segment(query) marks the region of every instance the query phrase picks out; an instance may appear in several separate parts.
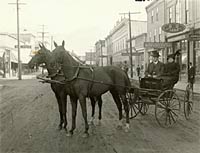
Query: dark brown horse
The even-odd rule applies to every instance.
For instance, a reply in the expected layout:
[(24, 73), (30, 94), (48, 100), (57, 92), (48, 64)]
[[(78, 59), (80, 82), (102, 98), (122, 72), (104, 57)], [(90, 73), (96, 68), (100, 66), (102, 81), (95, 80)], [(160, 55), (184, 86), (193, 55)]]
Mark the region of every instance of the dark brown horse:
[[(39, 44), (40, 48), (35, 56), (33, 56), (31, 60), (30, 60), (28, 64), (30, 68), (33, 68), (36, 64), (39, 65), (44, 63), (47, 69), (48, 73), (48, 74), (52, 76), (51, 79), (53, 80), (62, 81), (64, 80), (64, 76), (58, 75), (53, 75), (57, 73), (57, 71), (56, 70), (51, 68), (49, 60), (51, 56), (51, 52), (50, 51), (46, 49), (44, 45), (40, 46)], [(60, 117), (59, 129), (62, 129), (62, 125), (64, 124), (64, 128), (66, 128), (67, 124), (66, 110), (67, 104), (66, 97), (67, 99), (67, 92), (65, 86), (65, 85), (53, 83), (51, 84), (51, 88), (53, 91), (57, 100), (58, 105), (59, 109)]]
[[(33, 68), (37, 63), (37, 65), (44, 64), (47, 69), (48, 73), (52, 80), (61, 81), (65, 80), (64, 75), (60, 74), (58, 74), (56, 69), (53, 69), (50, 65), (50, 61), (52, 54), (44, 45), (40, 46), (39, 44), (40, 48), (35, 56), (34, 55), (28, 64), (30, 68)], [(51, 83), (51, 87), (53, 91), (55, 94), (58, 104), (60, 115), (60, 120), (59, 129), (63, 129), (62, 128), (63, 123), (64, 125), (65, 130), (67, 125), (66, 111), (67, 103), (66, 98), (70, 90), (66, 85), (64, 85), (56, 83)], [(93, 123), (93, 121), (95, 113), (95, 107), (96, 101), (94, 97), (90, 97), (91, 102), (92, 106), (92, 116), (91, 123)], [(101, 113), (102, 101), (101, 97), (98, 97), (99, 115), (99, 124), (100, 122), (102, 117)], [(74, 101), (73, 97), (69, 97), (73, 99)]]
[[(55, 43), (54, 43), (56, 47), (53, 51), (53, 57), (51, 61), (52, 67), (56, 65), (56, 70), (60, 64), (65, 77), (65, 82), (70, 86), (71, 90), (70, 95), (79, 99), (85, 124), (84, 138), (88, 136), (88, 131), (89, 127), (87, 119), (86, 97), (90, 96), (97, 97), (101, 96), (103, 94), (108, 91), (111, 93), (119, 111), (119, 121), (122, 122), (122, 102), (123, 102), (125, 113), (126, 111), (126, 132), (129, 128), (129, 107), (128, 103), (126, 99), (126, 93), (130, 86), (130, 81), (128, 77), (122, 69), (113, 66), (97, 67), (92, 69), (90, 68), (82, 68), (78, 62), (74, 60), (70, 54), (65, 50), (64, 45), (64, 40), (61, 46), (59, 46)], [(72, 104), (72, 127), (69, 133), (73, 134), (73, 130), (75, 129), (76, 125), (75, 121), (77, 108), (77, 104)]]

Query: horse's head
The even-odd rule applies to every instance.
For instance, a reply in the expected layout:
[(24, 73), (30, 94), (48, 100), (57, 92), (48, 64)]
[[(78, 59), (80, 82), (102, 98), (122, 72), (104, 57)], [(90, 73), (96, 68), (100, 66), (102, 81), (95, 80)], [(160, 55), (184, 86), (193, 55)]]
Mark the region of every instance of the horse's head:
[(50, 53), (50, 51), (46, 49), (46, 48), (43, 44), (41, 45), (39, 44), (40, 49), (39, 49), (29, 62), (28, 65), (31, 69), (33, 69), (35, 65), (39, 65), (45, 63), (46, 63), (46, 55), (49, 51)]
[(59, 69), (58, 66), (60, 66), (60, 64), (63, 64), (63, 61), (65, 53), (67, 52), (64, 47), (65, 43), (63, 40), (61, 47), (60, 45), (59, 47), (55, 41), (54, 44), (55, 48), (52, 52), (51, 65), (51, 66), (56, 67)]

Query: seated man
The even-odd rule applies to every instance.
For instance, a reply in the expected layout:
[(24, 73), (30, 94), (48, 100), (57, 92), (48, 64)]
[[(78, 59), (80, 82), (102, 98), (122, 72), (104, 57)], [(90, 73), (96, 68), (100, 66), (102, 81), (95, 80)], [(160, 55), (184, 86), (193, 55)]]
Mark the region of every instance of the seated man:
[(148, 66), (146, 71), (145, 72), (145, 77), (151, 77), (156, 78), (160, 76), (161, 76), (162, 72), (163, 74), (164, 69), (164, 65), (163, 63), (159, 61), (159, 56), (160, 56), (158, 52), (157, 51), (153, 51), (151, 55), (153, 59), (153, 60)]
[(167, 58), (167, 63), (165, 65), (164, 73), (162, 74), (160, 78), (164, 79), (163, 80), (163, 88), (168, 89), (172, 89), (174, 85), (178, 82), (179, 78), (180, 66), (179, 64), (175, 62), (175, 58), (178, 53), (177, 51), (176, 53), (168, 55)]

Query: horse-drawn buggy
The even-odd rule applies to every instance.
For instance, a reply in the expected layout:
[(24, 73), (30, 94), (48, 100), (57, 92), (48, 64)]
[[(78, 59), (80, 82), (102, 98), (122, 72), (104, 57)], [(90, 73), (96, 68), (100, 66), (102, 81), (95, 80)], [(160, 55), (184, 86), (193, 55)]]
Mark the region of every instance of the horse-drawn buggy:
[[(190, 84), (188, 84), (184, 92), (183, 97), (182, 96), (178, 96), (177, 91), (172, 87), (174, 86), (167, 87), (163, 87), (163, 79), (149, 78), (143, 78), (138, 82), (140, 82), (139, 87), (137, 90), (132, 88), (128, 94), (127, 93), (127, 98), (129, 99), (131, 107), (130, 108), (130, 118), (134, 118), (135, 117), (139, 114), (145, 115), (146, 114), (148, 110), (150, 105), (155, 105), (155, 117), (158, 123), (161, 127), (169, 127), (176, 123), (181, 111), (181, 102), (183, 102), (184, 108), (184, 114), (186, 119), (190, 119), (189, 118), (192, 112), (193, 106), (193, 92)], [(136, 100), (131, 100), (134, 99)]]
[[(48, 71), (48, 77), (38, 77), (44, 82), (51, 83), (51, 87), (55, 94), (58, 103), (60, 115), (60, 121), (59, 128), (61, 129), (64, 123), (64, 129), (67, 125), (66, 110), (66, 96), (69, 95), (70, 97), (72, 108), (72, 126), (68, 134), (71, 135), (76, 127), (77, 101), (79, 100), (85, 124), (85, 129), (84, 136), (88, 136), (88, 131), (89, 127), (87, 119), (87, 112), (86, 97), (90, 98), (92, 106), (92, 116), (94, 116), (95, 103), (98, 102), (99, 110), (99, 120), (101, 120), (102, 94), (108, 91), (110, 92), (119, 112), (119, 122), (121, 123), (123, 115), (122, 106), (124, 106), (125, 116), (126, 122), (125, 131), (128, 131), (129, 127), (129, 119), (136, 117), (140, 113), (144, 115), (147, 112), (149, 105), (155, 105), (155, 118), (162, 127), (167, 127), (176, 123), (180, 110), (180, 99), (173, 88), (165, 89), (162, 86), (162, 79), (145, 78), (140, 80), (140, 86), (132, 85), (126, 73), (119, 68), (111, 66), (93, 68), (89, 66), (81, 64), (78, 62), (65, 50), (63, 41), (62, 46), (58, 46), (55, 42), (55, 48), (53, 52), (51, 52), (43, 46), (40, 45), (40, 49), (36, 55), (32, 59), (28, 65), (32, 67), (36, 64), (44, 64)], [(188, 87), (185, 93), (184, 105), (185, 115), (188, 119), (192, 109), (192, 102), (190, 98), (191, 92), (190, 88)]]

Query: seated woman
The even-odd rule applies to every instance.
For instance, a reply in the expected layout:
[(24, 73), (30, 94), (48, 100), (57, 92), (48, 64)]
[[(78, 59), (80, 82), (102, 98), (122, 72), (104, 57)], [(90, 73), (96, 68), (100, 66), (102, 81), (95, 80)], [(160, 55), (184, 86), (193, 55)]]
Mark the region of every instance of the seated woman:
[(168, 55), (167, 58), (167, 62), (164, 67), (164, 72), (160, 77), (162, 80), (163, 78), (163, 88), (166, 89), (172, 89), (177, 82), (178, 82), (179, 78), (180, 66), (179, 64), (175, 62), (175, 58), (177, 54), (178, 56), (179, 52), (177, 51), (176, 53)]

